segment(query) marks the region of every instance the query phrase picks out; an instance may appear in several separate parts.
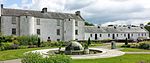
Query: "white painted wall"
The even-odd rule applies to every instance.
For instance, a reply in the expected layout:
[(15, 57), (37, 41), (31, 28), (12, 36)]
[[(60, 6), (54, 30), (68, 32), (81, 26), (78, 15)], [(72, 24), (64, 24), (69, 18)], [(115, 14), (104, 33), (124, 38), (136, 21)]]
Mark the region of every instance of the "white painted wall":
[(5, 35), (12, 35), (12, 28), (16, 28), (16, 35), (18, 36), (19, 35), (18, 28), (18, 19), (20, 18), (16, 17), (16, 24), (12, 24), (12, 17), (10, 16), (1, 16), (1, 33)]
[[(115, 34), (115, 39), (124, 39), (128, 38), (128, 33), (91, 33), (85, 33), (85, 40), (89, 40), (88, 39), (90, 36), (91, 40), (95, 40), (95, 34), (97, 34), (98, 39), (96, 40), (103, 40), (108, 39), (112, 39), (112, 34)], [(145, 37), (149, 37), (149, 33), (147, 32), (142, 32), (140, 33), (130, 33), (130, 39), (136, 39), (140, 37)], [(110, 34), (110, 37), (108, 37), (108, 34)], [(92, 34), (92, 37), (89, 35)], [(100, 38), (100, 34), (102, 35)], [(126, 34), (126, 36), (123, 35)], [(117, 35), (117, 34), (118, 34), (118, 38)], [(133, 36), (131, 35), (133, 34)], [(139, 34), (140, 34), (140, 35), (139, 36)], [(143, 36), (142, 35), (143, 33)], [(146, 35), (145, 36), (145, 34), (146, 34)]]
[(78, 26), (75, 26), (75, 30), (78, 30), (78, 36), (77, 34), (75, 39), (82, 40), (84, 40), (84, 21), (78, 21)]

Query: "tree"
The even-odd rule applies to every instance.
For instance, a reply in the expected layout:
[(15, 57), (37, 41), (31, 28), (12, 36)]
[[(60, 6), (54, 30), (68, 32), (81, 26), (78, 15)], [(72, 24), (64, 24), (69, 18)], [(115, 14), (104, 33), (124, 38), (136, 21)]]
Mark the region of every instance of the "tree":
[(41, 44), (40, 40), (41, 41), (39, 37), (38, 36), (38, 41), (37, 45), (39, 48)]
[(85, 26), (94, 26), (94, 24), (87, 22), (85, 22)]
[[(150, 33), (150, 26), (145, 26), (145, 30), (146, 28)], [(150, 21), (149, 23), (146, 25), (150, 25)], [(150, 37), (150, 34), (149, 35)]]
[(146, 25), (150, 25), (150, 21), (149, 23)]
[(89, 36), (87, 45), (89, 46), (91, 43), (90, 37)]
[(125, 44), (126, 45), (128, 45), (128, 39), (126, 37)]

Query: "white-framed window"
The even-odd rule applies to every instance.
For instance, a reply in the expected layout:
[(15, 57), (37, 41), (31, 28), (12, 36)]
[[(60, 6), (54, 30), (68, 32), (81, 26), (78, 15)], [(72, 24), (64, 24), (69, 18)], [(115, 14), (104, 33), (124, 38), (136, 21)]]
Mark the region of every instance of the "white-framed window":
[(60, 26), (61, 22), (61, 20), (59, 18), (57, 21), (57, 26)]
[(12, 24), (16, 24), (16, 17), (14, 15), (12, 18)]
[(99, 37), (102, 37), (102, 34), (99, 34)]
[(75, 26), (78, 26), (78, 21), (75, 21)]
[(57, 41), (60, 41), (60, 39), (57, 39)]
[(90, 37), (92, 37), (92, 34), (90, 34)]
[(16, 28), (12, 28), (12, 35), (16, 35)]
[(40, 25), (40, 19), (36, 19), (36, 24), (39, 25)]
[(124, 34), (124, 37), (126, 37), (126, 34)]
[(57, 29), (57, 35), (60, 35), (60, 29)]
[(37, 29), (37, 35), (40, 35), (41, 33), (40, 29)]
[(108, 34), (108, 37), (110, 37), (110, 34)]
[(118, 38), (118, 34), (116, 34), (117, 36)]
[(75, 30), (75, 35), (78, 35), (78, 30)]

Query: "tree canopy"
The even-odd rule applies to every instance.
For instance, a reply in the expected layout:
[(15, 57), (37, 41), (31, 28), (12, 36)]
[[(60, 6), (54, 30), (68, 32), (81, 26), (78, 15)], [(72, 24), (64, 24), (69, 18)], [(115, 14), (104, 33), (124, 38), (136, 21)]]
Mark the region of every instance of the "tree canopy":
[(85, 26), (94, 26), (94, 24), (87, 22), (85, 22)]

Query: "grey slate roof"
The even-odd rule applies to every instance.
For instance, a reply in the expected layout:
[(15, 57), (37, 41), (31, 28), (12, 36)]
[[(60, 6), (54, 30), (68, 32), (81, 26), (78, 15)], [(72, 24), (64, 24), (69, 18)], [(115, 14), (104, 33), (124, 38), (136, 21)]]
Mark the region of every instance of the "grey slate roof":
[(85, 26), (84, 30), (85, 28), (85, 33), (133, 33), (142, 32), (146, 33), (149, 32), (145, 29), (141, 29), (141, 27), (131, 27), (130, 29), (127, 27), (116, 27), (116, 29), (113, 27), (101, 27), (99, 28), (95, 26)]
[(28, 13), (28, 15), (35, 16), (33, 17), (43, 18), (56, 19), (75, 19), (79, 21), (84, 21), (84, 19), (80, 16), (78, 16), (75, 14), (64, 13), (52, 12), (41, 13), (41, 11), (28, 10), (14, 9), (2, 8), (2, 16), (19, 16), (24, 15)]

